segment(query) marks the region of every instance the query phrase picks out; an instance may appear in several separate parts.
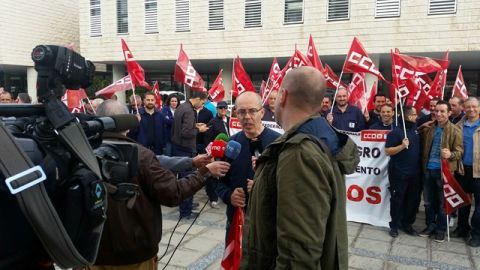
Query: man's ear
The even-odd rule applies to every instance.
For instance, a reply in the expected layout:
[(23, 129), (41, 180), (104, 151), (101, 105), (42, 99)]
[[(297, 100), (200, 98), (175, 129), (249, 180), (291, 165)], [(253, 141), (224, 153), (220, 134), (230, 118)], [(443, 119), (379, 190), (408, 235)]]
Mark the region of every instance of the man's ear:
[[(279, 104), (283, 107), (285, 106), (288, 93), (288, 90), (287, 89), (283, 89), (281, 93), (280, 102)], [(278, 94), (277, 97), (278, 99)]]

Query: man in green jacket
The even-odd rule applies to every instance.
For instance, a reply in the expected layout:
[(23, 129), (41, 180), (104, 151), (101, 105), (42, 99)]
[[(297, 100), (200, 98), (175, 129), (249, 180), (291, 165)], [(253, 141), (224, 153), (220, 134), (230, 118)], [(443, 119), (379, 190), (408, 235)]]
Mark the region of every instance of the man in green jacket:
[(343, 174), (353, 172), (359, 161), (356, 145), (347, 136), (336, 133), (319, 114), (323, 97), (325, 93), (325, 79), (319, 71), (311, 67), (301, 67), (292, 70), (287, 74), (279, 91), (276, 102), (275, 118), (286, 132), (266, 149), (256, 162), (256, 173), (249, 203), (250, 209), (246, 219), (242, 268), (253, 269), (348, 269), (348, 253), (345, 180)]

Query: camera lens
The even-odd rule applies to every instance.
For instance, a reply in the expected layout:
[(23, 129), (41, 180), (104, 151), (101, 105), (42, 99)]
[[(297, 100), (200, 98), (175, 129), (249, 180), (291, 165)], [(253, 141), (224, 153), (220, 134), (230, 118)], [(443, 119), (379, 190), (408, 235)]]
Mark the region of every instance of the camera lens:
[(47, 48), (44, 46), (40, 45), (40, 46), (35, 47), (32, 52), (32, 59), (33, 61), (38, 62), (42, 61), (45, 57), (47, 52)]

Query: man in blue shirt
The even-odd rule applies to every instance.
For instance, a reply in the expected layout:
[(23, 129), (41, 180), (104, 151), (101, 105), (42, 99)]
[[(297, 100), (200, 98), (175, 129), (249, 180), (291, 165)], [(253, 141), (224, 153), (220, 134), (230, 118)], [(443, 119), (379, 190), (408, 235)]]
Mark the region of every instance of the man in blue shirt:
[(394, 110), (392, 106), (387, 104), (382, 105), (380, 111), (380, 116), (381, 120), (380, 121), (376, 121), (371, 125), (370, 125), (368, 129), (377, 130), (392, 130), (394, 127), (394, 123), (393, 118), (394, 114)]
[(464, 106), (466, 115), (456, 125), (462, 130), (463, 138), (464, 154), (462, 160), (464, 170), (463, 174), (456, 173), (456, 178), (466, 193), (474, 193), (475, 203), (475, 210), (471, 220), (472, 229), (470, 231), (469, 218), (471, 207), (470, 205), (462, 207), (458, 211), (458, 225), (456, 229), (452, 234), (452, 237), (456, 237), (467, 238), (470, 232), (471, 236), (467, 243), (470, 247), (480, 247), (480, 135), (479, 102), (476, 97), (470, 97), (464, 102)]
[[(235, 140), (241, 144), (241, 151), (237, 159), (232, 162), (230, 169), (226, 176), (217, 183), (216, 192), (222, 200), (227, 206), (227, 220), (226, 229), (228, 234), (229, 227), (232, 221), (235, 207), (247, 207), (247, 181), (252, 181), (254, 174), (252, 163), (252, 153), (256, 152), (260, 153), (272, 142), (281, 135), (270, 129), (263, 126), (262, 122), (262, 118), (264, 114), (261, 97), (256, 92), (245, 92), (238, 96), (236, 100), (237, 115), (243, 130), (230, 137), (231, 140)], [(250, 149), (254, 146), (255, 144), (256, 149)]]
[[(417, 232), (411, 227), (415, 220), (417, 211), (420, 200), (420, 180), (419, 176), (420, 146), (420, 138), (415, 125), (417, 114), (415, 109), (410, 106), (404, 107), (405, 127), (405, 131), (402, 124), (395, 128), (387, 136), (385, 147), (385, 152), (390, 158), (388, 169), (389, 181), (390, 185), (389, 190), (391, 194), (390, 205), (390, 213), (391, 217), (390, 228), (390, 235), (397, 238), (399, 229), (403, 229), (407, 234), (416, 236)], [(386, 107), (391, 107), (388, 105), (383, 105), (382, 110)]]
[(348, 105), (348, 93), (347, 89), (343, 88), (339, 88), (336, 97), (335, 101), (336, 103), (331, 113), (328, 114), (326, 118), (329, 124), (336, 128), (340, 130), (355, 132), (358, 132), (366, 128), (365, 120), (363, 115), (360, 109), (354, 106)]

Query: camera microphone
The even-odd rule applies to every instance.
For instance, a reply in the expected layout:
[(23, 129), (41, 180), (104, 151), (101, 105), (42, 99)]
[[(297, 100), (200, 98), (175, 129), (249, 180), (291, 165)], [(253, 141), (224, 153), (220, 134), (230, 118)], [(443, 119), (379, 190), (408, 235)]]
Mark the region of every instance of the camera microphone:
[(242, 145), (236, 141), (232, 140), (230, 141), (229, 141), (225, 149), (225, 153), (224, 154), (226, 158), (227, 162), (231, 162), (236, 159), (237, 159), (240, 154)]
[(89, 132), (111, 131), (115, 132), (124, 131), (131, 129), (135, 129), (138, 125), (138, 120), (136, 116), (131, 114), (120, 114), (118, 115), (113, 115), (109, 117), (96, 117), (88, 121), (82, 123), (85, 129)]
[(227, 142), (229, 141), (229, 138), (227, 134), (223, 133), (219, 133), (215, 138), (215, 140), (221, 140)]
[(227, 145), (227, 144), (225, 141), (221, 140), (214, 140), (211, 147), (211, 155), (216, 161), (220, 161), (224, 160), (225, 154), (225, 149)]

